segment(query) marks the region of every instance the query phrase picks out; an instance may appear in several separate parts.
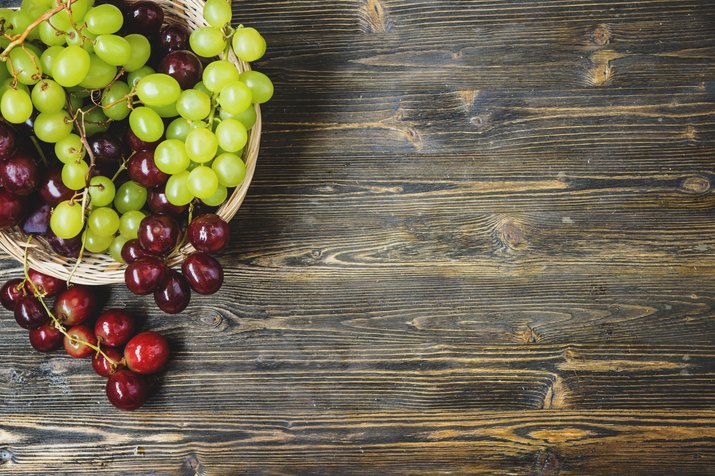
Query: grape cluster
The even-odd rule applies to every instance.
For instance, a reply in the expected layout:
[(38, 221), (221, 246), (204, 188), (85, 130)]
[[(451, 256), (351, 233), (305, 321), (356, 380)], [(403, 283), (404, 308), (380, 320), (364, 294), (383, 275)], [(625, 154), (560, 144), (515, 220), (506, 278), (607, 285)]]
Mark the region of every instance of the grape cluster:
[[(125, 284), (135, 295), (153, 295), (156, 303), (166, 313), (179, 313), (187, 307), (192, 293), (213, 294), (223, 285), (223, 268), (211, 254), (223, 249), (228, 240), (228, 225), (214, 212), (245, 179), (246, 167), (242, 159), (249, 135), (257, 120), (256, 106), (271, 100), (274, 85), (266, 75), (254, 70), (241, 73), (228, 59), (231, 53), (244, 62), (254, 62), (264, 55), (267, 43), (256, 29), (242, 26), (233, 29), (230, 0), (207, 0), (202, 11), (207, 25), (193, 30), (165, 22), (163, 9), (151, 0), (125, 4), (118, 0), (54, 0), (23, 0), (19, 10), (0, 9), (0, 229), (19, 225), (27, 234), (44, 236), (56, 254), (81, 260), (84, 252), (105, 253), (125, 265)], [(108, 378), (107, 395), (115, 407), (135, 409), (147, 398), (148, 385), (142, 376), (162, 369), (169, 351), (165, 339), (152, 331), (134, 335), (134, 318), (115, 308), (100, 315), (93, 329), (87, 323), (97, 310), (96, 297), (86, 286), (66, 286), (61, 281), (26, 268), (25, 278), (10, 280), (0, 289), (0, 302), (14, 313), (18, 324), (29, 330), (32, 347), (44, 352), (63, 346), (72, 357), (93, 356), (94, 369)], [(165, 260), (188, 242), (197, 250), (184, 258), (180, 271), (169, 268)], [(57, 295), (52, 311), (44, 299)]]
[[(92, 357), (92, 365), (96, 373), (108, 379), (105, 393), (112, 404), (123, 410), (133, 410), (140, 407), (149, 396), (150, 385), (145, 376), (157, 373), (163, 369), (169, 357), (169, 346), (165, 337), (153, 331), (137, 332), (138, 325), (134, 317), (122, 309), (110, 309), (103, 312), (91, 323), (99, 308), (99, 301), (96, 294), (89, 287), (81, 285), (66, 286), (62, 280), (28, 269), (24, 279), (13, 279), (5, 283), (0, 290), (0, 305), (13, 312), (17, 324), (29, 331), (29, 342), (39, 352), (51, 352), (63, 347), (68, 355), (78, 359)], [(51, 307), (46, 301), (54, 296), (54, 303)]]

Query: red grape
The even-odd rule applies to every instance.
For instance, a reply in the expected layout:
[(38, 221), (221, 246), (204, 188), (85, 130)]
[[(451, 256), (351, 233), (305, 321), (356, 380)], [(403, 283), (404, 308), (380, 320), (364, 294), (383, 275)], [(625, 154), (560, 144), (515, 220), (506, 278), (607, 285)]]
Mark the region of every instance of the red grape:
[(64, 185), (61, 176), (61, 168), (53, 167), (46, 170), (43, 177), (40, 181), (38, 190), (45, 203), (51, 206), (54, 206), (63, 201), (68, 200), (74, 195), (73, 191)]
[(80, 324), (87, 320), (96, 310), (98, 306), (98, 300), (96, 294), (89, 286), (81, 285), (73, 285), (60, 293), (56, 299), (54, 305), (54, 315), (64, 324), (71, 326)]
[(15, 319), (19, 326), (29, 330), (36, 328), (46, 323), (49, 319), (49, 315), (38, 299), (31, 295), (21, 296), (17, 301), (14, 311)]
[(182, 271), (193, 290), (200, 294), (208, 295), (213, 294), (219, 290), (223, 283), (224, 275), (222, 267), (216, 259), (206, 253), (200, 252), (195, 252), (186, 258), (182, 264)]
[(125, 135), (125, 140), (128, 145), (132, 151), (154, 150), (161, 140), (161, 139), (154, 142), (145, 142), (140, 139), (132, 132), (131, 128), (127, 128)]
[(26, 294), (26, 288), (23, 279), (16, 278), (7, 281), (0, 289), (0, 302), (2, 306), (11, 311), (14, 310), (19, 299)]
[(29, 213), (22, 221), (20, 225), (24, 232), (28, 234), (38, 235), (42, 235), (46, 234), (49, 228), (50, 217), (52, 208), (48, 204), (40, 202), (33, 205), (30, 209)]
[(133, 371), (142, 374), (152, 374), (158, 372), (163, 368), (167, 361), (169, 356), (169, 346), (167, 340), (161, 335), (155, 332), (147, 331), (136, 335), (128, 342), (124, 350), (124, 357), (127, 367)]
[(121, 351), (113, 347), (101, 346), (101, 348), (108, 358), (112, 360), (115, 364), (114, 367), (105, 357), (105, 356), (96, 352), (92, 359), (92, 366), (97, 374), (104, 377), (108, 377), (114, 373), (125, 368), (125, 365), (121, 362), (123, 355)]
[(28, 275), (35, 288), (41, 293), (43, 293), (48, 297), (54, 296), (61, 291), (65, 289), (65, 281), (52, 276), (47, 275), (33, 269), (28, 269)]
[[(50, 228), (48, 229), (46, 235), (47, 241), (55, 252), (64, 257), (77, 258), (79, 255), (82, 245), (82, 239), (80, 234), (73, 238), (67, 239), (63, 239), (55, 235)], [(1, 190), (0, 195), (1, 197)]]
[(146, 217), (141, 221), (138, 232), (138, 238), (142, 248), (151, 253), (157, 255), (161, 255), (170, 252), (177, 244), (181, 233), (180, 228), (175, 219), (167, 215), (154, 214)]
[(169, 25), (163, 28), (160, 33), (159, 40), (161, 46), (165, 53), (177, 50), (183, 50), (189, 48), (189, 40), (190, 32), (184, 27), (180, 25), (175, 24)]
[(176, 206), (169, 202), (165, 192), (164, 185), (148, 190), (147, 204), (149, 208), (155, 213), (165, 214), (176, 217), (188, 209), (188, 205), (180, 206)]
[(175, 50), (166, 55), (162, 60), (156, 72), (167, 74), (176, 79), (182, 89), (190, 89), (202, 79), (203, 66), (198, 56), (191, 51), (187, 50)]
[(133, 293), (139, 295), (148, 295), (157, 289), (166, 278), (168, 269), (164, 263), (159, 258), (148, 256), (129, 264), (126, 269), (124, 274), (126, 287)]
[(70, 328), (67, 332), (69, 336), (64, 336), (64, 346), (67, 354), (75, 358), (84, 358), (90, 356), (95, 351), (85, 343), (95, 345), (97, 344), (97, 340), (92, 331), (88, 326), (82, 324)]
[(190, 285), (184, 276), (174, 270), (169, 270), (169, 274), (167, 278), (154, 292), (155, 301), (158, 307), (163, 311), (169, 314), (177, 314), (183, 311), (188, 305), (190, 301), (191, 293)]
[(50, 352), (58, 349), (62, 347), (64, 338), (63, 334), (51, 323), (47, 323), (37, 328), (30, 330), (29, 335), (29, 339), (30, 343), (34, 349), (40, 352)]
[(217, 215), (208, 213), (197, 217), (188, 225), (188, 238), (191, 244), (199, 251), (209, 252), (209, 253), (218, 251), (224, 248), (228, 242), (229, 232), (228, 224)]
[(108, 346), (119, 346), (125, 344), (134, 334), (136, 328), (136, 324), (134, 318), (122, 309), (109, 309), (100, 315), (95, 324), (95, 334), (102, 343)]
[(116, 407), (122, 410), (134, 410), (142, 406), (148, 398), (149, 390), (148, 384), (142, 376), (128, 370), (120, 370), (109, 377), (106, 387), (106, 392), (108, 400)]
[(131, 33), (139, 33), (148, 36), (158, 33), (163, 22), (164, 17), (164, 13), (161, 7), (155, 2), (148, 0), (143, 0), (127, 6), (125, 17), (125, 29)]
[[(15, 145), (15, 132), (8, 124), (4, 122), (0, 122), (0, 160), (3, 160), (11, 156), (14, 151)], [(188, 31), (185, 42), (188, 42)]]
[(130, 264), (142, 258), (146, 257), (153, 256), (153, 255), (142, 248), (140, 243), (138, 239), (131, 239), (125, 243), (122, 249), (121, 253), (122, 257), (126, 263)]

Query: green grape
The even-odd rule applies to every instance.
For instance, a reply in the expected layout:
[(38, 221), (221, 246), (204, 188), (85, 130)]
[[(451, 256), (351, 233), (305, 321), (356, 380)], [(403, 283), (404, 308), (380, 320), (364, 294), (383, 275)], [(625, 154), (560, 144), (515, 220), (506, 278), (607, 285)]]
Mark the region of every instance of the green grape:
[[(29, 11), (21, 9), (14, 12), (10, 20), (10, 23), (12, 27), (12, 32), (16, 34), (22, 33), (35, 19)], [(27, 38), (30, 40), (39, 40), (39, 32), (37, 28), (31, 30)]]
[(9, 78), (0, 82), (0, 98), (8, 89), (18, 89), (30, 94), (30, 91), (27, 85), (20, 83), (13, 85), (15, 79)]
[(147, 189), (133, 181), (128, 181), (123, 184), (117, 189), (114, 201), (114, 205), (117, 211), (123, 214), (132, 210), (140, 210), (145, 204), (147, 196)]
[(64, 108), (66, 101), (66, 97), (64, 89), (57, 83), (50, 79), (45, 79), (36, 84), (32, 89), (31, 98), (36, 109), (40, 112), (58, 112)]
[(131, 34), (124, 37), (130, 44), (132, 54), (130, 60), (126, 63), (123, 66), (126, 71), (131, 73), (139, 69), (146, 64), (151, 54), (151, 47), (149, 41), (145, 36), (138, 34)]
[(132, 110), (129, 117), (129, 124), (132, 131), (140, 140), (147, 142), (153, 142), (160, 139), (164, 131), (164, 127), (162, 119), (156, 112), (149, 108), (142, 106)]
[(117, 235), (113, 240), (109, 248), (109, 253), (112, 258), (116, 261), (120, 263), (125, 264), (123, 257), (121, 256), (121, 252), (124, 246), (128, 240), (130, 239), (122, 235)]
[(31, 15), (33, 19), (37, 19), (37, 18), (48, 10), (52, 8), (52, 2), (49, 0), (22, 0), (20, 8), (23, 10), (28, 11)]
[(205, 67), (202, 77), (204, 86), (210, 91), (214, 93), (219, 93), (224, 86), (234, 81), (239, 80), (239, 73), (235, 65), (225, 60), (218, 60), (212, 62)]
[(120, 220), (119, 231), (122, 236), (128, 239), (136, 239), (138, 235), (138, 230), (141, 222), (146, 216), (144, 213), (138, 210), (130, 210), (123, 214)]
[(32, 85), (38, 82), (41, 78), (42, 73), (41, 64), (38, 54), (26, 47), (24, 48), (15, 48), (11, 50), (8, 56), (10, 61), (10, 66), (14, 72), (19, 82), (28, 85)]
[(120, 217), (114, 209), (107, 207), (100, 207), (94, 209), (89, 215), (87, 222), (89, 229), (96, 235), (102, 237), (114, 236), (119, 228), (120, 224)]
[(128, 74), (127, 83), (132, 86), (136, 86), (139, 80), (147, 76), (155, 73), (155, 71), (151, 66), (145, 65), (138, 69)]
[(154, 151), (154, 161), (158, 169), (164, 173), (173, 175), (185, 171), (189, 165), (190, 160), (185, 148), (184, 143), (176, 139), (168, 139), (160, 143)]
[[(81, 21), (85, 16), (85, 15), (94, 2), (94, 0), (77, 0), (71, 5), (70, 9), (72, 13), (71, 18), (66, 10), (62, 10), (56, 15), (61, 15), (65, 17), (65, 21), (69, 24), (70, 22), (77, 23), (81, 23)], [(68, 0), (54, 0), (54, 5), (66, 4)]]
[(105, 87), (115, 78), (118, 68), (107, 63), (94, 54), (90, 54), (90, 68), (85, 78), (80, 82), (79, 86), (88, 89), (100, 89)]
[(79, 136), (71, 133), (56, 142), (54, 148), (55, 154), (61, 162), (66, 164), (75, 163), (82, 161), (86, 154), (86, 150)]
[(78, 85), (85, 77), (89, 71), (90, 67), (90, 56), (88, 52), (81, 47), (76, 45), (70, 45), (63, 49), (55, 58), (52, 65), (52, 75), (55, 81), (64, 87), (70, 87)]
[(209, 25), (218, 28), (222, 28), (231, 22), (232, 16), (231, 4), (225, 0), (207, 0), (203, 8), (203, 16)]
[(227, 152), (236, 152), (243, 149), (247, 143), (248, 137), (247, 131), (244, 125), (239, 120), (228, 118), (230, 119), (224, 119), (216, 128), (215, 133), (220, 147)]
[(219, 206), (225, 202), (228, 195), (228, 191), (225, 186), (219, 185), (215, 193), (210, 197), (201, 200), (203, 203), (209, 206)]
[(190, 161), (190, 163), (187, 169), (190, 172), (194, 170), (196, 168), (202, 166), (209, 166), (211, 165), (211, 161), (210, 161), (206, 163), (200, 163), (192, 161)]
[(40, 40), (46, 45), (51, 46), (60, 45), (64, 45), (66, 41), (66, 35), (63, 30), (58, 29), (54, 24), (51, 17), (50, 19), (43, 21), (38, 27)]
[[(183, 142), (188, 134), (192, 128), (190, 123), (185, 119), (180, 117), (175, 119), (167, 126), (166, 131), (166, 135), (167, 139), (177, 139)], [(180, 149), (185, 150), (183, 144), (182, 144)]]
[(102, 97), (101, 104), (104, 112), (107, 117), (113, 120), (122, 120), (128, 116), (130, 111), (129, 106), (129, 101), (128, 96), (131, 90), (127, 83), (120, 81), (116, 81), (111, 86), (104, 90)]
[(256, 29), (243, 27), (236, 30), (232, 39), (232, 46), (236, 57), (246, 62), (252, 62), (258, 60), (265, 54), (267, 46), (265, 40)]
[(11, 76), (9, 72), (5, 63), (0, 63), (0, 82), (10, 78)]
[(272, 97), (274, 93), (274, 86), (270, 79), (264, 74), (257, 71), (246, 71), (240, 75), (240, 79), (251, 89), (253, 102), (257, 104), (262, 104), (268, 102)]
[(98, 235), (90, 229), (86, 229), (82, 236), (83, 243), (86, 250), (93, 253), (102, 253), (106, 251), (109, 247), (114, 239), (114, 236), (102, 236)]
[(77, 162), (73, 162), (65, 163), (62, 169), (61, 175), (63, 184), (68, 188), (75, 191), (83, 189), (86, 184), (87, 176), (89, 172), (89, 165), (84, 161)]
[(212, 92), (204, 85), (203, 81), (200, 81), (194, 85), (193, 89), (200, 91), (204, 93), (209, 96), (211, 96)]
[(5, 120), (11, 123), (18, 124), (25, 122), (32, 115), (33, 107), (30, 96), (24, 89), (13, 89), (9, 88), (4, 92), (0, 101), (0, 112)]
[(83, 49), (89, 53), (93, 53), (94, 49), (94, 41), (96, 36), (85, 29), (80, 31), (74, 28), (70, 28), (67, 32), (66, 39), (67, 44), (81, 47)]
[(207, 117), (211, 110), (211, 100), (209, 96), (202, 92), (197, 90), (191, 89), (182, 92), (176, 104), (176, 108), (179, 114), (184, 118), (192, 121), (201, 120)]
[(231, 118), (237, 120), (243, 124), (248, 131), (255, 125), (257, 119), (257, 115), (255, 107), (250, 107), (242, 112), (238, 114), (231, 114), (226, 111), (222, 110), (220, 112), (220, 119), (226, 119)]
[(209, 26), (205, 26), (196, 29), (191, 34), (189, 39), (190, 47), (197, 55), (208, 58), (216, 56), (223, 52), (226, 46), (226, 41), (222, 32), (219, 28)]
[(219, 184), (228, 187), (238, 187), (244, 180), (246, 172), (245, 164), (238, 155), (229, 153), (224, 153), (217, 156), (212, 165), (212, 168), (218, 179)]
[(87, 29), (92, 33), (96, 35), (111, 34), (116, 32), (123, 26), (123, 16), (121, 11), (116, 6), (109, 4), (103, 4), (91, 8), (86, 14), (84, 18)]
[(151, 107), (160, 117), (165, 118), (173, 118), (179, 115), (177, 111), (176, 103), (172, 103), (164, 106), (153, 106)]
[(244, 82), (240, 81), (234, 81), (227, 84), (220, 90), (219, 103), (222, 109), (232, 114), (237, 114), (242, 112), (252, 106), (252, 92)]
[(208, 129), (201, 128), (192, 130), (186, 137), (185, 145), (186, 151), (190, 159), (198, 163), (207, 163), (215, 157), (218, 147), (218, 140), (215, 134)]
[(103, 109), (99, 107), (91, 108), (80, 120), (84, 125), (85, 133), (88, 138), (99, 132), (104, 132), (108, 130), (111, 122), (105, 114)]
[(109, 205), (114, 201), (116, 190), (113, 182), (109, 177), (103, 176), (95, 176), (90, 179), (90, 183), (89, 192), (91, 200), (91, 205), (99, 207), (104, 207)]
[[(73, 23), (67, 11), (65, 10), (61, 10), (50, 17), (51, 25), (64, 33), (68, 31), (73, 28)], [(76, 2), (72, 5), (75, 6)]]
[(115, 66), (120, 66), (128, 62), (131, 58), (131, 47), (129, 42), (123, 37), (116, 35), (100, 35), (95, 39), (94, 50), (95, 54), (106, 63)]
[(177, 101), (181, 92), (181, 88), (178, 82), (172, 77), (167, 74), (159, 73), (154, 73), (141, 78), (136, 85), (136, 91), (139, 98), (146, 106), (165, 106)]
[(73, 125), (72, 119), (66, 111), (63, 110), (51, 113), (40, 113), (36, 118), (34, 124), (34, 130), (36, 137), (45, 142), (54, 143), (65, 137), (71, 133)]
[(188, 189), (187, 185), (187, 181), (190, 173), (187, 171), (183, 171), (183, 172), (170, 176), (165, 187), (165, 193), (168, 201), (174, 205), (179, 206), (183, 206), (188, 204), (195, 198)]
[(84, 227), (83, 218), (82, 204), (78, 201), (71, 203), (68, 201), (63, 201), (56, 206), (52, 212), (50, 219), (50, 227), (54, 234), (63, 239), (69, 239), (78, 235)]
[(48, 72), (53, 72), (53, 67), (54, 61), (59, 53), (65, 49), (60, 46), (50, 46), (41, 54), (40, 59), (40, 63), (43, 71)]
[(192, 194), (198, 198), (203, 199), (211, 197), (217, 190), (219, 183), (216, 173), (211, 168), (204, 166), (199, 166), (191, 171), (187, 180), (187, 187)]

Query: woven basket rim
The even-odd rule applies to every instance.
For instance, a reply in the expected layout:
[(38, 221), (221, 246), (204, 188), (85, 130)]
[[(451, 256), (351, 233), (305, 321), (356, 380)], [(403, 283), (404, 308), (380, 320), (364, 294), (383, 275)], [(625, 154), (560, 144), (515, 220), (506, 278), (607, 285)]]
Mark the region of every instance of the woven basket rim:
[[(28, 245), (28, 236), (18, 226), (0, 231), (0, 248), (22, 264), (26, 248), (29, 267), (38, 271), (76, 284), (99, 285), (123, 283), (125, 265), (117, 262), (107, 255), (86, 252), (78, 265), (76, 259), (63, 257), (54, 252), (44, 237), (35, 236)], [(256, 123), (249, 132), (249, 138), (242, 157), (246, 166), (246, 174), (243, 182), (220, 207), (216, 213), (223, 219), (228, 222), (235, 216), (246, 196), (254, 174), (258, 158), (262, 128), (262, 120), (260, 106), (255, 104), (256, 116)], [(165, 13), (164, 24), (193, 22), (198, 26), (206, 25), (201, 13), (204, 2), (200, 0), (158, 0)], [(183, 261), (185, 257), (195, 251), (191, 243), (185, 243), (167, 258), (167, 265), (175, 266)], [(238, 59), (229, 47), (228, 60), (236, 65), (240, 72), (249, 71), (251, 66)]]

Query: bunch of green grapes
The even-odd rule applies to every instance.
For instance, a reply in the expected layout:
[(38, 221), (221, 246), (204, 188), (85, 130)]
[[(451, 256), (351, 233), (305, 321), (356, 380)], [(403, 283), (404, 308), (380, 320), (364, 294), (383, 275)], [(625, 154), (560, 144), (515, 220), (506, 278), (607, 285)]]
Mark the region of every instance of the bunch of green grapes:
[[(197, 204), (219, 207), (243, 181), (247, 170), (242, 158), (250, 130), (256, 122), (256, 106), (269, 101), (274, 93), (271, 79), (257, 71), (241, 72), (229, 59), (231, 53), (244, 62), (254, 62), (264, 55), (267, 43), (257, 30), (247, 27), (231, 28), (232, 10), (228, 0), (207, 0), (203, 12), (207, 25), (190, 31), (179, 25), (164, 25), (162, 7), (149, 0), (127, 5), (93, 4), (93, 0), (24, 0), (19, 10), (0, 9), (0, 60), (0, 113), (5, 122), (18, 126), (30, 124), (44, 154), (47, 168), (61, 166), (61, 181), (66, 193), (52, 207), (48, 228), (60, 241), (81, 241), (83, 250), (98, 253), (106, 252), (122, 263), (124, 244), (137, 237), (140, 224), (147, 215), (158, 212), (187, 217), (187, 209)], [(129, 128), (122, 143), (112, 145), (107, 130), (120, 130)], [(17, 220), (0, 218), (0, 226), (15, 225)], [(123, 154), (106, 154), (107, 142)], [(0, 155), (5, 155), (0, 130)], [(162, 38), (158, 44), (151, 44), (149, 38)]]

